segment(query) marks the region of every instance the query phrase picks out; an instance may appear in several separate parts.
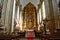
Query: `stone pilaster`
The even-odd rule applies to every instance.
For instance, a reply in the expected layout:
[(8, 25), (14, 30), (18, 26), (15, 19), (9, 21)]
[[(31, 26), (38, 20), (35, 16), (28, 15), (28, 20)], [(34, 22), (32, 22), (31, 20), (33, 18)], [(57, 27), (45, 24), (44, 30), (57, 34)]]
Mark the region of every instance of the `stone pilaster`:
[(38, 30), (40, 30), (40, 26), (43, 18), (42, 8), (42, 4), (44, 0), (40, 0), (38, 6), (37, 12), (38, 20), (37, 18), (38, 24)]
[(52, 0), (48, 0), (49, 5), (49, 9), (50, 15), (49, 16), (50, 20), (49, 27), (51, 33), (54, 33), (56, 27), (55, 24), (54, 12), (53, 9)]
[(23, 31), (23, 16), (22, 11), (23, 13), (22, 8), (21, 2), (19, 6), (20, 8), (20, 30)]
[(12, 22), (11, 33), (14, 32), (14, 27), (17, 25), (13, 23), (15, 22), (15, 19), (14, 21), (16, 13), (15, 11), (17, 10), (15, 9), (16, 7), (15, 3), (16, 5), (16, 0), (14, 0), (13, 5), (13, 9), (12, 18)]
[(53, 9), (54, 13), (55, 25), (58, 29), (58, 13), (57, 15), (58, 11), (58, 6), (56, 5), (58, 5), (56, 0), (52, 0)]
[(50, 14), (49, 9), (49, 5), (48, 0), (44, 0), (45, 8), (46, 16), (49, 20), (50, 15), (49, 17)]
[(1, 21), (2, 25), (5, 25), (5, 17), (7, 6), (7, 1), (9, 0), (4, 0), (2, 10)]
[[(59, 6), (58, 6), (58, 27), (60, 30), (60, 11), (59, 8), (60, 10)], [(59, 2), (60, 0), (55, 0), (57, 1), (57, 5), (60, 5), (59, 4)]]
[(9, 34), (11, 31), (11, 26), (12, 20), (12, 16), (13, 4), (13, 0), (8, 0), (7, 3), (6, 8), (7, 6), (6, 10), (5, 19), (5, 24), (6, 30)]
[(21, 2), (19, 8), (20, 6), (20, 16), (19, 14), (20, 20), (20, 30), (23, 31), (23, 27), (22, 29), (23, 25), (22, 27), (23, 23), (23, 16), (22, 11), (23, 13), (22, 8)]
[(17, 18), (19, 21), (19, 6), (17, 6)]

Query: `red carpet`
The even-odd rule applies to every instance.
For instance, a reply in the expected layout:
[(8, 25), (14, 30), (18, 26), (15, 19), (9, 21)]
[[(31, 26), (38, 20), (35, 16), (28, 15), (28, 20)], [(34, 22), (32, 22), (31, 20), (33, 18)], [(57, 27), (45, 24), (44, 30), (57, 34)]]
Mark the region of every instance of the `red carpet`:
[(28, 37), (27, 39), (29, 40), (33, 40), (33, 37)]
[(29, 40), (33, 40), (33, 35), (29, 34), (28, 35), (27, 39)]

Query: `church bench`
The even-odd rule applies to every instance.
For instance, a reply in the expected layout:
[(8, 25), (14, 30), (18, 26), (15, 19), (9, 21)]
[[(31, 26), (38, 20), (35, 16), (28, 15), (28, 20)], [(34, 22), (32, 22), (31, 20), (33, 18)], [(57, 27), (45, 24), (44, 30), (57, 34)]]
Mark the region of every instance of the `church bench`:
[(12, 35), (8, 34), (10, 35), (0, 35), (0, 40), (13, 40), (11, 39), (15, 40), (19, 40), (19, 35)]
[(60, 40), (60, 35), (55, 35), (57, 34), (51, 35), (53, 34), (48, 35), (44, 35), (40, 34), (40, 39), (43, 40)]

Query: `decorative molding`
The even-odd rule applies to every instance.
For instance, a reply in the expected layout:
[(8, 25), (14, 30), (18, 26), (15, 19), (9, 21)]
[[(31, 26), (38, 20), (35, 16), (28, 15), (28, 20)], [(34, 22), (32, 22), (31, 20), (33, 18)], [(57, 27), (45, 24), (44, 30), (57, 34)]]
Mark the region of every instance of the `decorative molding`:
[[(37, 18), (36, 7), (30, 2), (24, 7), (23, 14), (23, 30), (26, 31), (28, 30), (26, 29), (31, 30), (33, 30), (31, 29), (36, 30), (37, 30)], [(25, 29), (27, 30), (24, 30)]]

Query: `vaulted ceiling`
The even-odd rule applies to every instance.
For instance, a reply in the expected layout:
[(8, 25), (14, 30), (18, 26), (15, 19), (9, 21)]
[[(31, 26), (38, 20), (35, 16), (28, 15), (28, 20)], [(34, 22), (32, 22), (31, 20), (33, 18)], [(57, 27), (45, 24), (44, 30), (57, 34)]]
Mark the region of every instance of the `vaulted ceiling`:
[(23, 8), (30, 2), (37, 8), (40, 0), (20, 0), (20, 2), (22, 6), (22, 8)]

